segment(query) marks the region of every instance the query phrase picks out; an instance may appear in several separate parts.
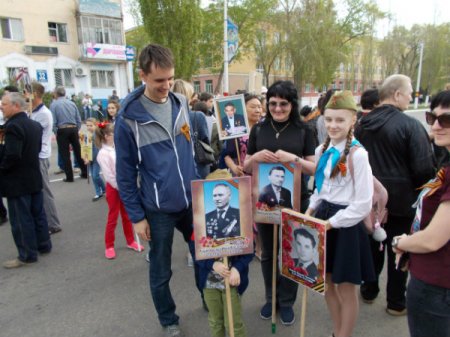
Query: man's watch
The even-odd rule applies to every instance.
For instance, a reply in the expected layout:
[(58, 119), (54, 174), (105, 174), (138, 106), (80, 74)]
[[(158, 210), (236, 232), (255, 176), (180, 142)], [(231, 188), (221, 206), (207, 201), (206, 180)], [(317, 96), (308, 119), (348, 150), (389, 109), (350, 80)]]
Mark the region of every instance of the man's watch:
[(391, 243), (391, 245), (393, 248), (397, 248), (399, 241), (401, 237), (397, 236), (399, 237), (394, 237)]

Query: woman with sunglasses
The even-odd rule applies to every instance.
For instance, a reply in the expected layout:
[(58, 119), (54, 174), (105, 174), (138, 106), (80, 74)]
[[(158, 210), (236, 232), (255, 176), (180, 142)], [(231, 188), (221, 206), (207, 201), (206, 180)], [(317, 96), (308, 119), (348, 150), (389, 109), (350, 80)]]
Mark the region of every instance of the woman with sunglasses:
[[(300, 121), (297, 90), (291, 81), (277, 81), (267, 90), (267, 115), (264, 121), (252, 128), (250, 133), (247, 154), (244, 164), (244, 171), (250, 173), (254, 162), (280, 163), (291, 162), (301, 163), (303, 172), (308, 175), (313, 175), (315, 170), (315, 141), (313, 131)], [(273, 226), (265, 224), (257, 224), (262, 246), (261, 264), (265, 287), (266, 304), (262, 308), (260, 314), (262, 319), (270, 319), (272, 315), (272, 292)], [(277, 270), (277, 305), (279, 309), (282, 324), (287, 325), (294, 324), (295, 318), (292, 307), (296, 298), (298, 285), (294, 282), (279, 275)], [(301, 207), (303, 212), (307, 209), (309, 199), (308, 190), (303, 178), (302, 186)]]
[[(407, 308), (409, 329), (412, 337), (450, 337), (450, 225), (448, 219), (450, 212), (450, 166), (447, 162), (438, 172), (436, 177), (423, 186), (416, 205), (416, 215), (411, 230), (411, 235), (404, 234), (394, 237), (392, 245), (398, 261), (406, 261), (405, 256), (409, 253), (409, 268), (411, 277), (407, 288)], [(439, 93), (431, 102), (431, 112), (426, 112), (426, 119), (431, 128), (436, 144), (444, 147), (450, 152), (450, 90)]]

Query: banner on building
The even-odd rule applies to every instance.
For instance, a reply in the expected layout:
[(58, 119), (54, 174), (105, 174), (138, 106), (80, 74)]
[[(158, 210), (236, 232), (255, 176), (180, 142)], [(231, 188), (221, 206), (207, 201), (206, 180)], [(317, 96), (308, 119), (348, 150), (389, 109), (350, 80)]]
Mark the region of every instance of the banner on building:
[(238, 27), (229, 17), (227, 20), (227, 29), (228, 51), (228, 62), (232, 62), (231, 61), (236, 55), (238, 51), (238, 44), (239, 40), (238, 33)]
[(125, 61), (127, 60), (125, 46), (123, 45), (118, 45), (104, 44), (94, 43), (88, 42), (83, 45), (82, 51), (85, 58), (110, 60)]

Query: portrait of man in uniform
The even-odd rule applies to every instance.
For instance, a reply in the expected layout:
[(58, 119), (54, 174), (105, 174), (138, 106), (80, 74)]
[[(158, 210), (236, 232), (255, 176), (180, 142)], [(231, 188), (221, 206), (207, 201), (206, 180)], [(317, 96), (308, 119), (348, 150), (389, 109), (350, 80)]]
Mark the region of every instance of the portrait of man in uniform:
[(285, 181), (286, 169), (282, 166), (276, 166), (272, 167), (269, 172), (268, 179), (270, 183), (264, 187), (260, 192), (258, 201), (265, 204), (271, 208), (277, 206), (289, 208), (292, 208), (291, 191), (283, 187), (284, 181)]
[(206, 229), (206, 236), (217, 239), (241, 236), (240, 223), (240, 212), (238, 208), (231, 207), (230, 202), (232, 198), (232, 189), (228, 184), (222, 183), (217, 183), (212, 190), (212, 199), (215, 206), (215, 209), (207, 213), (205, 217)]

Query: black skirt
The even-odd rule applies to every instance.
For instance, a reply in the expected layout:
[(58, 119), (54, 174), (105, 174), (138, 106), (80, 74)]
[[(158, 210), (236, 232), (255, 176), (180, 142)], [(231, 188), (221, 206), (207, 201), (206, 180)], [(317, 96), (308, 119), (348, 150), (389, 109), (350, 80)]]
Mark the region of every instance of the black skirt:
[[(334, 228), (327, 231), (326, 242), (326, 274), (330, 273), (332, 282), (336, 284), (346, 282), (360, 285), (359, 284), (376, 280), (368, 235), (365, 229), (363, 221), (354, 226), (346, 228)], [(322, 201), (316, 213), (315, 217), (320, 219), (327, 220), (340, 210), (348, 206), (337, 205), (326, 201)]]

